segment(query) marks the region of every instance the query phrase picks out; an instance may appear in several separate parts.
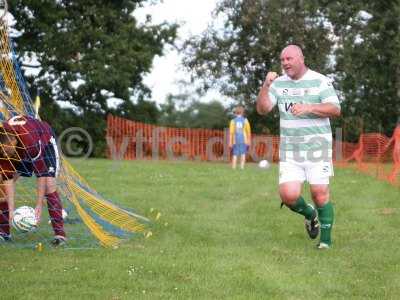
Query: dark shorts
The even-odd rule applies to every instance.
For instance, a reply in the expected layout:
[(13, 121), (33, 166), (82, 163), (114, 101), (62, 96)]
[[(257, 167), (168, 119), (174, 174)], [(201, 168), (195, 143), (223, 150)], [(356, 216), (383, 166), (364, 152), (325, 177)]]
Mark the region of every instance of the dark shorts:
[(34, 173), (36, 177), (56, 177), (58, 169), (59, 161), (58, 153), (57, 148), (55, 142), (49, 142), (44, 148), (42, 156), (37, 159), (42, 159), (47, 168), (43, 170), (37, 170), (34, 166), (33, 162), (29, 160), (22, 160), (16, 165), (16, 169), (19, 175), (25, 177), (31, 177)]
[(248, 150), (248, 145), (246, 144), (234, 144), (233, 146), (232, 153), (233, 155), (238, 156), (240, 155), (247, 154)]

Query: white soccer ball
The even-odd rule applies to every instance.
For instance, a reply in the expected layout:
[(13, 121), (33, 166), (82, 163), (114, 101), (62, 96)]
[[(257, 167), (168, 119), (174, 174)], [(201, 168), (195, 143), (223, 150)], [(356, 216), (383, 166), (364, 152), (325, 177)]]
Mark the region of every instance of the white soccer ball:
[(14, 211), (13, 219), (12, 220), (12, 224), (15, 229), (21, 232), (29, 232), (35, 230), (37, 226), (37, 223), (35, 215), (35, 211), (32, 207), (26, 206), (21, 206)]
[(268, 169), (270, 165), (268, 161), (269, 160), (261, 160), (258, 164), (259, 168), (266, 169)]

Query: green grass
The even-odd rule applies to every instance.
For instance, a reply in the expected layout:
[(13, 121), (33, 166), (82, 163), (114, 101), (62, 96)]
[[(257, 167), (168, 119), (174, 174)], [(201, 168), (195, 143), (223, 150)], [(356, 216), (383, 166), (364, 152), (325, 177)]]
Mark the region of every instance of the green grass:
[[(399, 243), (400, 213), (399, 190), (385, 183), (347, 169), (336, 169), (331, 186), (331, 197), (336, 209), (333, 248), (328, 251), (316, 251), (315, 242), (308, 239), (303, 226), (303, 218), (284, 208), (279, 210), (280, 202), (277, 193), (277, 166), (265, 171), (251, 164), (243, 171), (232, 171), (227, 164), (140, 161), (132, 162), (119, 162), (104, 160), (74, 161), (78, 170), (100, 193), (122, 205), (152, 218), (159, 211), (162, 215), (152, 228), (153, 236), (147, 239), (137, 237), (115, 250), (101, 248), (85, 250), (52, 250), (47, 247), (41, 252), (30, 249), (3, 249), (0, 265), (3, 272), (1, 299), (261, 299), (400, 299), (400, 260)], [(307, 186), (303, 195), (310, 199)]]

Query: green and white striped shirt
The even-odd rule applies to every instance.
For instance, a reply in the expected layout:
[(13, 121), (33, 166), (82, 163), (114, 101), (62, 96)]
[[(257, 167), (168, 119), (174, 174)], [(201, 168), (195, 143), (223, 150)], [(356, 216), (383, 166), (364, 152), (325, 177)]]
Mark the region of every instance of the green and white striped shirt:
[(329, 118), (324, 118), (313, 114), (309, 114), (298, 116), (294, 116), (291, 112), (292, 106), (296, 103), (308, 104), (329, 103), (336, 105), (340, 108), (340, 102), (329, 78), (312, 70), (308, 70), (300, 80), (293, 80), (286, 75), (281, 76), (274, 80), (269, 89), (269, 97), (274, 106), (278, 104), (280, 115), (280, 156), (288, 158), (301, 157), (306, 161), (318, 161), (319, 156), (331, 160), (332, 156), (332, 133)]

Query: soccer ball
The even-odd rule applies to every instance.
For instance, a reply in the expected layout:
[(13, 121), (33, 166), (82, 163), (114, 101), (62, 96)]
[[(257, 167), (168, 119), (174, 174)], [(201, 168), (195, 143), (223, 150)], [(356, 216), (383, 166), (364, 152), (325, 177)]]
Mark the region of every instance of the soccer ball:
[(24, 232), (24, 233), (32, 231), (36, 229), (37, 225), (37, 223), (35, 215), (35, 210), (31, 207), (27, 206), (23, 206), (18, 208), (14, 211), (14, 215), (12, 220), (12, 224), (14, 228), (18, 230), (20, 232)]
[(270, 165), (268, 161), (269, 160), (261, 160), (258, 164), (259, 168), (266, 169), (268, 169)]

